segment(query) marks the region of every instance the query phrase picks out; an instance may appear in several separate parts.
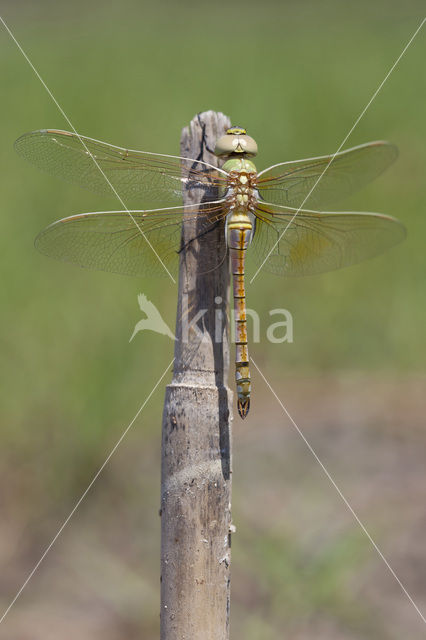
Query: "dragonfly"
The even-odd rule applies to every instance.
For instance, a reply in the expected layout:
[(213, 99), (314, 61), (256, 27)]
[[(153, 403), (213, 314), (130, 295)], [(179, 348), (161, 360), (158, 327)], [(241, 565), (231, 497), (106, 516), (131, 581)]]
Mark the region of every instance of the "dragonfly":
[[(38, 167), (70, 182), (103, 194), (116, 194), (127, 203), (160, 202), (161, 208), (95, 212), (73, 215), (49, 224), (36, 238), (36, 247), (48, 256), (88, 268), (138, 276), (173, 273), (178, 269), (182, 244), (182, 228), (191, 229), (189, 242), (201, 237), (215, 269), (229, 255), (233, 281), (235, 336), (235, 377), (239, 415), (244, 419), (249, 414), (251, 389), (247, 332), (245, 278), (247, 256), (258, 269), (282, 276), (306, 276), (349, 266), (376, 255), (402, 241), (405, 236), (405, 228), (396, 218), (377, 213), (327, 211), (331, 204), (357, 190), (382, 173), (397, 157), (397, 147), (385, 141), (376, 141), (354, 147), (335, 154), (279, 163), (258, 172), (253, 160), (258, 150), (256, 141), (241, 127), (230, 127), (217, 140), (213, 153), (224, 162), (221, 168), (197, 159), (126, 149), (66, 131), (47, 129), (24, 134), (14, 143), (17, 152)], [(182, 190), (201, 189), (204, 195), (202, 204), (183, 205)], [(223, 232), (217, 242), (208, 240), (219, 235), (209, 233), (222, 224)]]

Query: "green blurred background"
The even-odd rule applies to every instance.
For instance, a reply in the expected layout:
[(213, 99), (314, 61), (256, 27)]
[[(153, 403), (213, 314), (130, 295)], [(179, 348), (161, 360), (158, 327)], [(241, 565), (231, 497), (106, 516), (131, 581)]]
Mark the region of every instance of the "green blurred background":
[[(335, 151), (421, 21), (423, 2), (200, 2), (40, 2), (3, 2), (1, 14), (79, 133), (125, 147), (176, 154), (182, 129), (197, 112), (210, 109), (226, 112), (234, 124), (245, 126), (259, 144), (258, 167)], [(425, 33), (423, 28), (345, 145), (386, 138), (400, 147), (399, 161), (374, 183), (345, 202), (345, 209), (382, 211), (400, 218), (408, 228), (407, 241), (383, 256), (350, 269), (305, 279), (282, 280), (262, 272), (247, 292), (249, 306), (261, 314), (262, 344), (252, 346), (252, 355), (421, 609), (426, 607), (426, 511), (425, 365), (426, 342), (425, 255)], [(0, 527), (0, 604), (5, 609), (173, 356), (173, 343), (162, 335), (140, 333), (129, 345), (129, 338), (140, 315), (136, 294), (143, 292), (153, 301), (173, 328), (177, 291), (168, 280), (134, 279), (83, 270), (49, 260), (35, 251), (32, 239), (47, 223), (74, 213), (118, 208), (115, 200), (85, 192), (38, 172), (13, 153), (13, 141), (24, 132), (42, 128), (70, 128), (6, 31), (0, 28), (1, 236), (2, 322), (0, 492), (2, 511)], [(261, 379), (254, 370), (254, 400), (248, 420), (234, 422), (234, 520), (238, 531), (233, 540), (232, 638), (236, 640), (396, 638), (424, 638), (424, 624)], [(160, 431), (164, 388), (159, 388), (1, 626), (0, 636), (11, 640), (73, 638), (149, 640), (159, 637), (159, 555)], [(285, 307), (294, 315), (294, 343), (271, 346), (265, 339), (269, 309)]]

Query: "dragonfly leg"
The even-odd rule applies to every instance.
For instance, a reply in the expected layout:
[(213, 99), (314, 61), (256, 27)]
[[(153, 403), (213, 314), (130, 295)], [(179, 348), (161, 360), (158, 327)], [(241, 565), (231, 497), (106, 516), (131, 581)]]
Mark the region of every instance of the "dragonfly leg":
[(217, 220), (210, 226), (206, 229), (183, 244), (177, 253), (179, 254), (184, 251), (187, 250), (191, 243), (203, 237), (207, 234), (209, 233), (219, 225), (221, 221)]

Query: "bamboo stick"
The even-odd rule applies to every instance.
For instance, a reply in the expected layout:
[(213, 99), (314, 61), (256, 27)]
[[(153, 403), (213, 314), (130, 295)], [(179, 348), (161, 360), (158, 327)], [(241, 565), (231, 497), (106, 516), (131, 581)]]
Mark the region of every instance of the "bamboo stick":
[[(217, 269), (209, 270), (209, 258), (203, 250), (203, 242), (194, 241), (181, 256), (176, 330), (175, 359), (173, 379), (166, 391), (162, 426), (161, 561), (161, 640), (229, 640), (230, 576), (231, 476), (231, 416), (232, 395), (227, 385), (229, 362), (228, 326), (226, 313), (229, 290), (229, 264), (227, 258)], [(218, 165), (218, 158), (211, 153), (216, 140), (231, 124), (223, 114), (209, 111), (195, 117), (182, 133), (181, 155)], [(224, 244), (224, 227), (220, 225), (205, 236), (205, 242), (216, 242), (219, 233)], [(193, 190), (184, 193), (184, 204), (200, 202), (204, 194)], [(208, 310), (197, 324), (198, 330), (190, 326), (184, 341), (185, 324), (204, 309)], [(223, 323), (222, 340), (218, 342), (217, 321), (222, 312)], [(187, 228), (183, 233), (183, 246), (190, 232)]]

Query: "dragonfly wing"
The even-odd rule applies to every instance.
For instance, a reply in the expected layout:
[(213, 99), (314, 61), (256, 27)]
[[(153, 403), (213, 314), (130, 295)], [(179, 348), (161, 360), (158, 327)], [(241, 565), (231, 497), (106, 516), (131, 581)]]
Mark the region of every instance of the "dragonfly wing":
[(378, 141), (361, 145), (332, 155), (277, 164), (263, 171), (258, 174), (258, 188), (261, 198), (272, 203), (293, 208), (302, 208), (306, 209), (327, 207), (331, 204), (359, 189), (379, 175), (395, 160), (398, 154), (397, 148), (388, 142)]
[(256, 229), (251, 250), (259, 267), (277, 275), (296, 276), (312, 275), (337, 269), (355, 264), (381, 253), (404, 239), (406, 232), (404, 226), (396, 219), (382, 214), (350, 212), (322, 212), (291, 209), (267, 203), (260, 203), (256, 212)]
[[(82, 267), (128, 275), (171, 275), (177, 271), (181, 246), (182, 224), (195, 229), (192, 239), (202, 237), (208, 245), (207, 238), (215, 235), (208, 232), (223, 222), (225, 214), (221, 201), (204, 205), (189, 206), (184, 209), (179, 207), (146, 211), (116, 211), (87, 213), (72, 216), (55, 222), (44, 229), (36, 238), (36, 247), (43, 253), (51, 257), (76, 264)], [(211, 245), (210, 250), (217, 266), (220, 254), (220, 247)], [(222, 237), (222, 253), (226, 251), (226, 245)], [(191, 245), (191, 238), (188, 239), (187, 246)]]
[(124, 207), (136, 201), (139, 205), (143, 202), (161, 201), (161, 206), (182, 204), (182, 188), (201, 189), (203, 194), (212, 200), (218, 198), (217, 189), (226, 185), (227, 174), (218, 168), (200, 161), (152, 153), (129, 150), (65, 131), (53, 130), (40, 130), (21, 136), (15, 143), (15, 150), (26, 159), (51, 174), (96, 192), (118, 196)]

